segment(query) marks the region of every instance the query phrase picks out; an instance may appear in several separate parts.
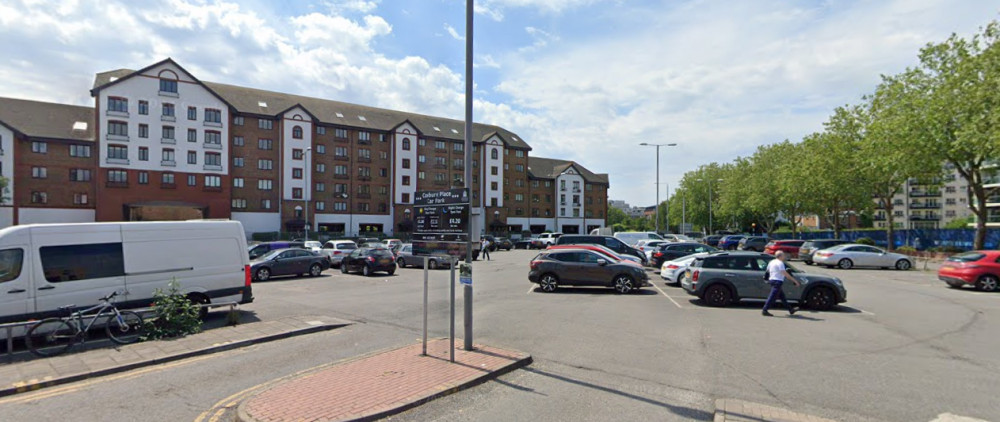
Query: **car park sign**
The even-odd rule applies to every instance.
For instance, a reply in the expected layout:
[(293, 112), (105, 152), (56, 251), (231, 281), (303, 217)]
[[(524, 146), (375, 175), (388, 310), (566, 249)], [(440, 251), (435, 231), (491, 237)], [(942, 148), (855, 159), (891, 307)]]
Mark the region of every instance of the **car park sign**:
[(469, 225), (469, 209), (470, 205), (468, 190), (463, 188), (438, 191), (417, 191), (414, 200), (414, 214), (415, 229), (413, 237), (413, 247), (414, 255), (447, 255), (459, 257), (464, 255), (469, 241), (468, 231)]

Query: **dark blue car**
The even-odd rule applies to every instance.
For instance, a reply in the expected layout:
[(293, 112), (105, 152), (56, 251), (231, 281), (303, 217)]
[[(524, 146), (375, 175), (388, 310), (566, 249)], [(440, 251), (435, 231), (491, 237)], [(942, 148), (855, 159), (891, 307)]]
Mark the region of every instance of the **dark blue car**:
[(746, 237), (742, 235), (728, 235), (720, 239), (718, 244), (718, 248), (724, 250), (736, 250), (740, 240)]

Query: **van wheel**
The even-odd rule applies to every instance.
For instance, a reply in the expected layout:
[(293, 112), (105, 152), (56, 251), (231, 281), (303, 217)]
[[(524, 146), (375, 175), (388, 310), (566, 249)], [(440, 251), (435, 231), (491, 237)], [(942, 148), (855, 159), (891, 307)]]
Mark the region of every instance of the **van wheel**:
[[(206, 296), (199, 294), (192, 293), (187, 296), (188, 300), (194, 305), (206, 305), (210, 303), (210, 300)], [(208, 307), (199, 307), (199, 318), (203, 319), (207, 316), (208, 312)]]
[(729, 288), (721, 284), (714, 284), (707, 289), (703, 298), (709, 306), (718, 307), (723, 307), (729, 305), (732, 300), (732, 294), (729, 289)]
[(322, 267), (318, 264), (313, 264), (310, 268), (310, 276), (315, 277), (316, 277), (320, 276), (322, 272)]
[(259, 268), (256, 272), (256, 277), (258, 281), (266, 281), (270, 278), (271, 274), (269, 269), (265, 267), (261, 267), (263, 268)]

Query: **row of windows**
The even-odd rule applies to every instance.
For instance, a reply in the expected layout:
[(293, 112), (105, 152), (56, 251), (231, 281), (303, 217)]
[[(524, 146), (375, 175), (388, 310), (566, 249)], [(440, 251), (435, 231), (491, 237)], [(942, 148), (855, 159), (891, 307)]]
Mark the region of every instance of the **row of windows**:
[[(128, 113), (128, 99), (121, 97), (108, 97), (107, 111), (124, 113)], [(222, 118), (222, 112), (220, 109), (208, 108), (203, 109), (203, 116), (204, 122), (215, 123), (221, 124)], [(175, 117), (176, 113), (176, 106), (172, 103), (162, 103), (161, 108), (161, 115), (165, 117)], [(144, 100), (139, 100), (137, 109), (139, 115), (149, 115), (149, 102)], [(198, 108), (190, 105), (187, 109), (187, 119), (193, 121), (198, 119)], [(177, 92), (175, 91), (162, 91), (165, 92)]]
[[(70, 144), (69, 149), (69, 156), (86, 158), (91, 157), (91, 145)], [(33, 141), (31, 144), (31, 150), (33, 153), (44, 154), (48, 154), (47, 142), (41, 141)]]
[[(128, 171), (112, 169), (108, 171), (108, 179), (109, 183), (118, 184), (128, 184)], [(221, 188), (222, 177), (218, 175), (205, 175), (203, 178), (205, 187), (214, 188)], [(175, 185), (175, 173), (161, 173), (161, 183), (165, 185)], [(136, 173), (139, 184), (149, 184), (149, 173), (145, 171), (140, 171)], [(187, 186), (197, 186), (197, 175), (187, 175)]]
[[(110, 160), (128, 160), (128, 146), (110, 144), (107, 148), (107, 158)], [(207, 165), (221, 166), (221, 153), (215, 152), (204, 152), (204, 164)], [(163, 148), (161, 152), (161, 160), (164, 162), (175, 162), (176, 158), (174, 148)], [(149, 161), (149, 147), (138, 147), (138, 161)], [(187, 151), (187, 164), (198, 164), (198, 151)]]
[[(117, 121), (109, 121), (107, 134), (115, 136), (128, 137), (128, 126), (127, 122)], [(204, 133), (204, 142), (207, 144), (221, 145), (221, 132), (207, 129)], [(175, 136), (176, 131), (174, 126), (165, 125), (161, 127), (161, 138), (171, 140), (176, 139)], [(138, 124), (138, 138), (149, 138), (149, 128), (147, 124)], [(198, 142), (198, 133), (197, 129), (188, 129), (187, 134), (187, 142)]]

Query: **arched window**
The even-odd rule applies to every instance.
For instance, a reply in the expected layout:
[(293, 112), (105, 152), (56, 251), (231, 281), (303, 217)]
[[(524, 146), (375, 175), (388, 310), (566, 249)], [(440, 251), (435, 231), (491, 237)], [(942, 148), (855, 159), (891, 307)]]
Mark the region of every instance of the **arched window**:
[(165, 70), (159, 73), (159, 91), (165, 93), (171, 93), (176, 94), (178, 91), (178, 79), (177, 74), (169, 70)]
[(492, 149), (491, 152), (491, 158), (494, 159), (498, 159), (498, 149)]
[(303, 137), (303, 131), (301, 127), (299, 126), (294, 126), (293, 129), (293, 138), (296, 139), (302, 139)]
[(408, 138), (404, 138), (402, 141), (402, 149), (406, 151), (409, 151), (411, 148), (410, 141)]

